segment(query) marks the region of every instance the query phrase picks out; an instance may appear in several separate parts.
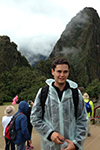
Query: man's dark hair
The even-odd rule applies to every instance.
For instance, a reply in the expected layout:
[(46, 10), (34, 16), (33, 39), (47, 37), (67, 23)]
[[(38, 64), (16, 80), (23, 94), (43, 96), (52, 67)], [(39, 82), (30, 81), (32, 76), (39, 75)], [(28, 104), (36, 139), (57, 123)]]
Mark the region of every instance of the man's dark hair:
[(60, 58), (55, 59), (52, 64), (52, 69), (55, 70), (56, 66), (56, 65), (63, 64), (67, 64), (69, 69), (70, 69), (70, 65), (67, 59), (62, 57), (58, 57)]

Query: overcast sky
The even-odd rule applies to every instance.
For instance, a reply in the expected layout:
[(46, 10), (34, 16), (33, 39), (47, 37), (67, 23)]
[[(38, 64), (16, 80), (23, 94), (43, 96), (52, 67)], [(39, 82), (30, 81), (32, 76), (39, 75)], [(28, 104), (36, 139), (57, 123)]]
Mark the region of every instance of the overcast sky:
[(100, 0), (82, 0), (84, 1), (76, 0), (0, 0), (0, 35), (6, 35), (10, 37), (11, 41), (15, 42), (18, 46), (18, 50), (20, 50), (24, 48), (35, 53), (36, 54), (40, 53), (41, 54), (48, 55), (55, 44), (64, 30), (69, 21), (80, 11), (86, 7), (92, 7), (97, 10), (97, 13), (100, 14)]

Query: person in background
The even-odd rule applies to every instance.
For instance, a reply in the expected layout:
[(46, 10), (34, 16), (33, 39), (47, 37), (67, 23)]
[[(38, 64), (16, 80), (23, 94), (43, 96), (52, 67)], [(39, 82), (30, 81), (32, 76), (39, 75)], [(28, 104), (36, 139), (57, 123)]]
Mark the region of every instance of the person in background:
[(18, 131), (16, 138), (14, 141), (14, 142), (17, 146), (17, 150), (26, 150), (25, 142), (28, 141), (30, 145), (32, 141), (31, 142), (31, 137), (29, 133), (28, 127), (28, 123), (26, 115), (27, 111), (28, 111), (29, 105), (26, 101), (21, 101), (19, 104), (18, 110), (16, 114), (14, 115), (15, 117), (18, 113), (22, 113), (22, 114), (18, 116), (15, 120), (15, 127), (16, 131)]
[(79, 87), (78, 88), (81, 92), (83, 96), (84, 93), (84, 87)]
[[(4, 111), (5, 116), (2, 117), (2, 125), (4, 129), (3, 131), (3, 135), (5, 138), (5, 131), (6, 127), (11, 120), (12, 117), (15, 112), (15, 108), (11, 105), (9, 105), (9, 107), (8, 105)], [(5, 144), (6, 142), (5, 149), (5, 150), (9, 150), (10, 148), (11, 145), (11, 150), (15, 150), (15, 143), (14, 145), (13, 141), (9, 140), (6, 138), (5, 139)]]
[[(30, 136), (31, 136), (33, 126), (32, 125), (30, 122), (30, 119), (31, 109), (34, 103), (31, 101), (29, 101), (29, 107), (25, 115), (27, 116), (28, 126), (28, 128)], [(33, 149), (34, 147), (30, 145), (28, 141), (27, 142), (26, 150)], [(16, 100), (17, 105), (18, 104), (22, 101), (26, 101), (28, 104), (28, 100), (22, 100), (20, 96), (17, 102)]]
[[(28, 128), (30, 136), (31, 136), (32, 132), (32, 128), (33, 128), (32, 124), (30, 122), (30, 117), (32, 106), (35, 104), (31, 101), (29, 101), (29, 106), (28, 110), (26, 114), (28, 122)], [(33, 149), (34, 147), (30, 145), (28, 141), (27, 140), (27, 145), (26, 150)]]
[(86, 106), (87, 112), (89, 118), (88, 125), (88, 132), (87, 136), (90, 137), (91, 136), (90, 123), (90, 119), (93, 117), (94, 113), (94, 107), (93, 102), (89, 100), (89, 95), (86, 93), (84, 93), (83, 96)]
[(78, 90), (79, 102), (78, 101), (77, 114), (77, 120), (75, 114), (75, 109), (74, 105), (72, 92), (71, 88), (75, 89), (79, 86), (74, 82), (68, 79), (69, 74), (70, 70), (70, 65), (67, 59), (61, 57), (56, 59), (55, 59), (52, 64), (52, 68), (51, 70), (52, 74), (54, 77), (54, 79), (47, 79), (46, 82), (49, 86), (49, 89), (45, 105), (44, 117), (42, 119), (42, 109), (40, 97), (41, 97), (41, 89), (43, 88), (40, 88), (36, 96), (34, 104), (32, 108), (30, 119), (32, 124), (41, 137), (41, 150), (63, 150), (62, 146), (63, 142), (67, 141), (68, 144), (66, 150), (83, 150), (83, 145), (85, 140), (87, 136), (87, 130), (88, 118), (84, 102), (84, 100), (80, 91), (81, 90)]
[(16, 104), (19, 104), (22, 100), (20, 96), (16, 102)]

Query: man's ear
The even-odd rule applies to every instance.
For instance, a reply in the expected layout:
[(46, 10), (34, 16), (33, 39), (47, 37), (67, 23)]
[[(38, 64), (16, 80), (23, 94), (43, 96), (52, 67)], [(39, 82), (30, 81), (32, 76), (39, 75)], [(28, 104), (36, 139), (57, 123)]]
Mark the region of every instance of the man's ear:
[(52, 68), (51, 71), (52, 75), (54, 75), (54, 70)]

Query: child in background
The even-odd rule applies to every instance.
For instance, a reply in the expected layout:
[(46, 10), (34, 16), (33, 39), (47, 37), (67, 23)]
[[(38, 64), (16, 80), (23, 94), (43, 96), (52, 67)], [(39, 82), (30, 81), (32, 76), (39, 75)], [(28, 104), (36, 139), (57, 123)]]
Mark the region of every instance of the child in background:
[(14, 116), (15, 116), (19, 113), (21, 113), (15, 120), (15, 127), (16, 131), (18, 131), (17, 135), (16, 136), (16, 140), (15, 138), (14, 142), (17, 146), (17, 150), (26, 150), (26, 147), (25, 142), (28, 141), (30, 145), (32, 141), (31, 142), (31, 137), (29, 133), (28, 126), (28, 124), (26, 114), (28, 110), (29, 106), (29, 105), (26, 101), (22, 101), (19, 103), (18, 110)]
[[(15, 111), (15, 108), (14, 107), (10, 105), (11, 106), (7, 106), (4, 112), (5, 116), (2, 117), (2, 125), (4, 129), (3, 131), (3, 135), (5, 138), (5, 129), (8, 124), (10, 121)], [(6, 138), (5, 139), (5, 144), (6, 142), (5, 149), (5, 150), (9, 150), (10, 144), (11, 146), (11, 150), (15, 150), (15, 143), (14, 145), (13, 141), (9, 140)]]
[[(27, 117), (28, 124), (28, 128), (30, 136), (31, 136), (33, 126), (31, 125), (30, 120), (31, 109), (34, 103), (31, 101), (29, 101), (29, 107), (27, 113), (25, 114)], [(35, 148), (34, 147), (30, 145), (28, 141), (27, 140), (27, 144), (26, 148), (27, 150), (31, 149)], [(18, 104), (22, 101), (26, 101), (28, 104), (28, 100), (22, 100), (20, 96), (17, 102), (16, 100), (17, 105)]]

